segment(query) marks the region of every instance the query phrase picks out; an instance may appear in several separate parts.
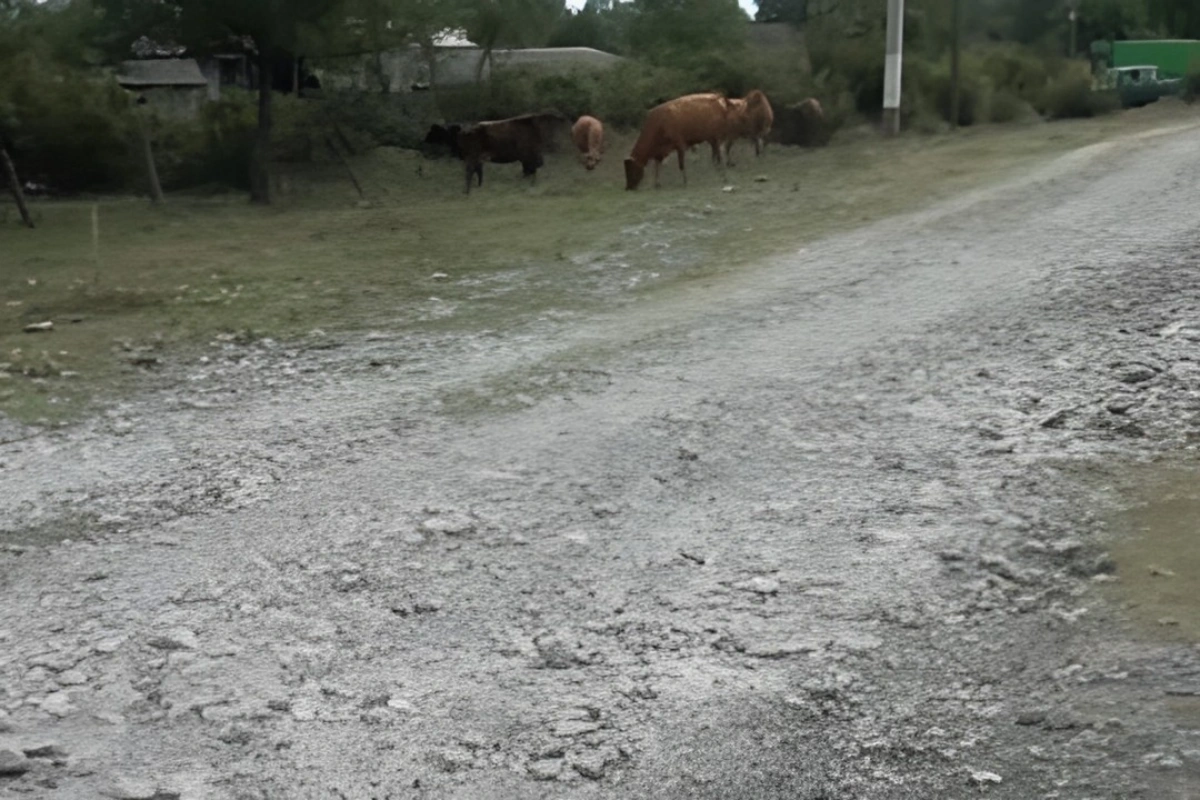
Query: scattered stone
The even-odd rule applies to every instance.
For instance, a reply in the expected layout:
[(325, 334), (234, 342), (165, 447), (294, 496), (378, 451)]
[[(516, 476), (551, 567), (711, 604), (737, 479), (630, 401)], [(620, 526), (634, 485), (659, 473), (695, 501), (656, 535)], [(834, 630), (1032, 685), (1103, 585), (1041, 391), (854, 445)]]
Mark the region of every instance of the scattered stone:
[(1081, 563), (1076, 563), (1073, 567), (1074, 570), (1085, 576), (1105, 575), (1114, 574), (1117, 570), (1117, 565), (1114, 559), (1107, 553), (1102, 553), (1090, 561), (1085, 561)]
[(1151, 565), (1148, 569), (1151, 576), (1160, 577), (1173, 577), (1177, 574), (1169, 569), (1155, 565)]
[(569, 763), (574, 770), (584, 777), (593, 780), (599, 780), (603, 778), (609, 765), (617, 760), (617, 754), (609, 748), (589, 750), (582, 753), (574, 754), (569, 757)]
[(114, 800), (158, 800), (162, 797), (154, 783), (148, 780), (124, 776), (119, 776), (111, 781), (108, 785), (100, 790), (100, 796)]
[(734, 584), (734, 588), (764, 596), (777, 594), (780, 590), (780, 584), (778, 580), (762, 576), (757, 576), (753, 578)]
[(340, 592), (348, 592), (359, 591), (367, 588), (369, 584), (368, 578), (360, 573), (354, 573), (348, 572), (340, 574), (335, 582), (334, 589)]
[(165, 634), (151, 638), (148, 643), (151, 647), (162, 650), (191, 650), (199, 648), (199, 642), (195, 633), (185, 628), (177, 628)]
[(1117, 377), (1122, 383), (1131, 384), (1136, 384), (1145, 382), (1154, 378), (1158, 374), (1155, 370), (1147, 366), (1138, 364), (1125, 365), (1119, 372)]
[(822, 643), (814, 640), (795, 638), (786, 640), (757, 642), (747, 645), (744, 651), (745, 655), (755, 658), (770, 659), (780, 659), (798, 655), (805, 655), (823, 650)]
[(1048, 416), (1044, 418), (1039, 422), (1039, 426), (1043, 428), (1055, 429), (1063, 427), (1070, 413), (1070, 409), (1057, 409)]
[(1178, 619), (1171, 617), (1162, 617), (1157, 620), (1157, 623), (1161, 626), (1178, 626), (1180, 623)]
[(1079, 552), (1084, 548), (1084, 544), (1081, 540), (1070, 538), (1066, 538), (1050, 543), (1049, 550), (1054, 553), (1061, 556), (1070, 556)]
[(475, 759), (472, 753), (465, 748), (456, 746), (441, 749), (431, 757), (436, 768), (443, 772), (450, 773), (471, 768), (474, 764)]
[(22, 748), (24, 755), (29, 758), (64, 759), (68, 757), (68, 753), (61, 745), (56, 742), (43, 742), (31, 746)]
[(552, 781), (558, 779), (562, 773), (565, 763), (562, 758), (545, 758), (530, 762), (526, 765), (526, 769), (530, 776), (536, 780), (547, 781)]
[(979, 562), (980, 566), (995, 574), (1012, 581), (1020, 582), (1023, 577), (1017, 568), (1004, 556), (993, 554), (987, 554), (980, 557)]
[(386, 702), (387, 707), (393, 710), (408, 713), (415, 713), (417, 710), (414, 704), (404, 698), (396, 697), (390, 697)]
[(440, 281), (444, 280), (448, 280), (450, 276), (446, 273), (442, 272), (435, 272), (430, 275), (430, 279)]
[(1105, 405), (1105, 409), (1111, 413), (1117, 415), (1123, 415), (1127, 413), (1137, 405), (1137, 399), (1130, 397), (1120, 397), (1109, 400)]
[(93, 645), (93, 651), (100, 654), (110, 654), (118, 651), (127, 639), (123, 636), (104, 639)]
[(581, 651), (581, 646), (576, 639), (565, 633), (553, 633), (539, 636), (533, 640), (543, 667), (554, 669), (567, 669), (575, 666), (586, 665), (591, 661)]
[(1166, 689), (1164, 693), (1169, 696), (1200, 697), (1200, 686), (1195, 687), (1175, 687)]
[(52, 321), (44, 321), (39, 323), (33, 323), (25, 325), (22, 330), (26, 333), (48, 332), (53, 330), (54, 324)]
[(75, 686), (87, 683), (89, 679), (88, 676), (78, 669), (69, 669), (57, 675), (56, 679), (59, 684), (65, 686)]
[(468, 515), (457, 513), (441, 514), (425, 520), (420, 524), (423, 530), (430, 533), (439, 533), (447, 535), (462, 535), (472, 533), (475, 529), (475, 523)]
[(736, 191), (736, 187), (732, 185), (727, 185), (722, 187), (722, 191), (725, 193), (732, 193)]
[(1074, 676), (1084, 670), (1083, 665), (1075, 663), (1054, 671), (1053, 670), (1052, 677), (1057, 680), (1064, 680)]
[(1016, 725), (1029, 726), (1040, 725), (1045, 722), (1048, 716), (1048, 711), (1041, 709), (1034, 709), (1032, 710), (1026, 710), (1018, 713), (1016, 720)]
[(19, 775), (26, 772), (30, 769), (31, 765), (27, 758), (22, 754), (9, 749), (0, 749), (0, 775)]
[(553, 724), (552, 730), (554, 735), (562, 737), (572, 737), (594, 732), (601, 727), (597, 722), (588, 720), (561, 720)]
[(76, 709), (71, 705), (69, 695), (64, 691), (50, 693), (41, 701), (40, 706), (42, 710), (54, 716), (62, 718), (68, 716)]
[(768, 176), (760, 174), (755, 176), (753, 180), (759, 183), (768, 182), (769, 180)]
[(960, 562), (966, 560), (967, 556), (965, 552), (957, 550), (942, 550), (937, 554), (940, 559), (945, 562)]
[(1002, 782), (1001, 776), (993, 772), (980, 770), (970, 770), (969, 775), (970, 784), (981, 786), (989, 784), (998, 784)]

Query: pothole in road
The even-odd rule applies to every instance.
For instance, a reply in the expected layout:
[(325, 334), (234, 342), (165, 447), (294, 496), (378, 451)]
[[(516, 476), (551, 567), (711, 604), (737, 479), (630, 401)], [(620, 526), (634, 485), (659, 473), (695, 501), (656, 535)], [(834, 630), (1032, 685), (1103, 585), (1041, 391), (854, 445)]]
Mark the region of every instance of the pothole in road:
[[(1135, 496), (1141, 502), (1113, 519), (1113, 528), (1119, 535), (1110, 552), (1118, 566), (1119, 581), (1115, 585), (1114, 591), (1142, 632), (1156, 639), (1177, 642), (1200, 643), (1200, 472), (1173, 467), (1148, 472)], [(1195, 690), (1200, 693), (1199, 679)]]

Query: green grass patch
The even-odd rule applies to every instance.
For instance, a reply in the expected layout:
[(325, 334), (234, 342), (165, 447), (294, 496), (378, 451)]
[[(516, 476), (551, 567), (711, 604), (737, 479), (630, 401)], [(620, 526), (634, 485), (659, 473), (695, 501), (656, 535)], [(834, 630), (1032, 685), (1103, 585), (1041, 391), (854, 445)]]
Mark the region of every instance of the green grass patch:
[[(37, 230), (20, 228), (11, 207), (0, 207), (0, 365), (0, 411), (22, 420), (66, 420), (140, 383), (159, 357), (165, 362), (220, 333), (290, 338), (318, 328), (328, 331), (362, 329), (448, 333), (507, 329), (551, 312), (588, 312), (666, 292), (692, 280), (709, 281), (822, 236), (842, 231), (1006, 177), (1047, 157), (1112, 136), (1196, 117), (1181, 104), (1160, 105), (1102, 119), (972, 130), (951, 136), (882, 140), (867, 132), (846, 132), (839, 145), (813, 151), (775, 147), (757, 161), (743, 142), (729, 193), (703, 147), (689, 158), (689, 187), (682, 187), (674, 160), (663, 163), (663, 190), (624, 191), (621, 161), (632, 139), (615, 136), (599, 169), (589, 174), (568, 153), (552, 156), (534, 187), (520, 178), (518, 165), (487, 165), (484, 188), (463, 195), (461, 166), (452, 161), (426, 161), (410, 151), (381, 148), (353, 162), (370, 202), (364, 206), (339, 166), (281, 166), (275, 207), (249, 207), (242, 195), (173, 195), (161, 210), (133, 198), (34, 203)], [(48, 320), (56, 324), (50, 333), (22, 333), (23, 326)], [(99, 210), (99, 247), (92, 246), (92, 205)]]

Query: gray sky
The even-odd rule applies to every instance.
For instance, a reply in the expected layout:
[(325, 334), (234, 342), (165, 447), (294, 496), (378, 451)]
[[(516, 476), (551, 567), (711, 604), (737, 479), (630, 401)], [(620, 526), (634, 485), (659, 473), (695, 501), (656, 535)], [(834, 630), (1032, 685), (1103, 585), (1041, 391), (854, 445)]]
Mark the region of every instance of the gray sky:
[[(757, 7), (755, 0), (739, 0), (739, 2), (742, 7), (749, 15), (753, 16)], [(573, 9), (582, 7), (585, 3), (585, 0), (566, 0), (568, 7)]]

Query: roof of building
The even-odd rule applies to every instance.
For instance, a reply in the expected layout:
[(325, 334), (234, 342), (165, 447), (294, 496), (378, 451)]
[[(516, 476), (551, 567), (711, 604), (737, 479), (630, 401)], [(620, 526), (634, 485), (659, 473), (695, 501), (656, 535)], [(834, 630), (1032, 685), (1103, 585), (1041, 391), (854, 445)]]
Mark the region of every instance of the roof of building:
[(139, 87), (162, 86), (206, 86), (207, 82), (194, 59), (153, 59), (123, 62), (118, 72), (117, 80), (122, 86)]

